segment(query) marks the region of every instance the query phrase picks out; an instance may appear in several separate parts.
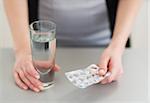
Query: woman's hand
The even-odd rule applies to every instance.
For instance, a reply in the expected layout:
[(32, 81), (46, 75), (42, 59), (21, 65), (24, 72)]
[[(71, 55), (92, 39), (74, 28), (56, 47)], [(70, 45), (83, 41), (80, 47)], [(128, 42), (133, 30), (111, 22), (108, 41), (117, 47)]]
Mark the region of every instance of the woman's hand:
[(100, 68), (102, 68), (99, 73), (101, 76), (106, 74), (108, 71), (111, 72), (111, 75), (102, 81), (101, 80), (101, 84), (105, 84), (110, 83), (113, 81), (115, 81), (123, 74), (122, 59), (123, 50), (116, 48), (115, 48), (111, 46), (110, 46), (106, 48), (102, 54), (100, 58), (100, 62), (99, 64)]
[[(36, 92), (38, 92), (43, 89), (42, 83), (39, 79), (40, 77), (38, 73), (33, 66), (32, 61), (32, 56), (31, 54), (21, 53), (16, 55), (16, 60), (13, 71), (14, 77), (16, 83), (20, 88), (25, 89), (25, 90), (30, 89)], [(57, 66), (54, 67), (55, 71), (58, 71), (59, 69), (59, 67)]]

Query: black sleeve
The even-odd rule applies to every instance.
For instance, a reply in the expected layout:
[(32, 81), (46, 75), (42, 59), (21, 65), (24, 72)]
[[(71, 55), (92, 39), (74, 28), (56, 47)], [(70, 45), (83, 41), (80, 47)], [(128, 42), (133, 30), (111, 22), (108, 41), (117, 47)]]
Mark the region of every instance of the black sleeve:
[(34, 21), (38, 20), (38, 12), (39, 0), (28, 0), (28, 10), (29, 20), (29, 24), (33, 22)]

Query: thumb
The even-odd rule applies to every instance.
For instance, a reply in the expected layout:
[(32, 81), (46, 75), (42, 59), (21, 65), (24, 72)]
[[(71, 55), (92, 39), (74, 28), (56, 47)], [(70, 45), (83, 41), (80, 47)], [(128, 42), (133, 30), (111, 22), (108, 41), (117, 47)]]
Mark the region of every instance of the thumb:
[(102, 55), (100, 59), (99, 67), (100, 67), (99, 75), (102, 76), (106, 74), (108, 68), (109, 58), (108, 56)]
[(60, 70), (60, 67), (56, 64), (54, 68), (52, 69), (57, 72)]

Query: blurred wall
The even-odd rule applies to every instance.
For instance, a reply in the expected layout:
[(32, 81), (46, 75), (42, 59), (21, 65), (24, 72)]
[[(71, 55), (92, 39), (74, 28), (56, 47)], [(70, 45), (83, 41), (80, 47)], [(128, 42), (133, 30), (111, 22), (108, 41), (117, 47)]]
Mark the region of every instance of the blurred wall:
[[(147, 4), (149, 0), (144, 0), (144, 4), (143, 4), (137, 17), (134, 24), (132, 35), (131, 34), (132, 44), (133, 48), (147, 48), (148, 42), (147, 37), (148, 39), (148, 6)], [(8, 48), (13, 46), (11, 35), (11, 34), (7, 20), (4, 9), (3, 4), (3, 0), (0, 0), (0, 47), (4, 47)]]
[(0, 0), (0, 47), (12, 47), (12, 41), (11, 34), (7, 20), (3, 6), (3, 0)]
[[(149, 33), (148, 38), (148, 54), (149, 52), (148, 57), (148, 68), (150, 68), (150, 0), (148, 0), (148, 19), (149, 17), (148, 22), (148, 35)], [(149, 97), (148, 102), (150, 102), (150, 88), (148, 88), (148, 99)], [(148, 87), (150, 87), (150, 75), (148, 75)], [(150, 69), (148, 69), (148, 74), (150, 74)]]

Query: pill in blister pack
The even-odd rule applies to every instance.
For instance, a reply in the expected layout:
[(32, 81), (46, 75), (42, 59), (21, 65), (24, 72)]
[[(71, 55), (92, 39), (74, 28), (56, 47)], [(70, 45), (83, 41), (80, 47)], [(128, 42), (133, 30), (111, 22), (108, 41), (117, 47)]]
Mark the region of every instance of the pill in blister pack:
[(66, 76), (70, 82), (71, 82), (76, 86), (80, 88), (85, 88), (94, 84), (98, 83), (102, 80), (106, 78), (108, 76), (110, 76), (110, 72), (109, 72), (104, 76), (100, 76), (99, 77), (98, 72), (100, 69), (97, 65), (93, 64), (84, 69), (81, 69), (65, 73)]

